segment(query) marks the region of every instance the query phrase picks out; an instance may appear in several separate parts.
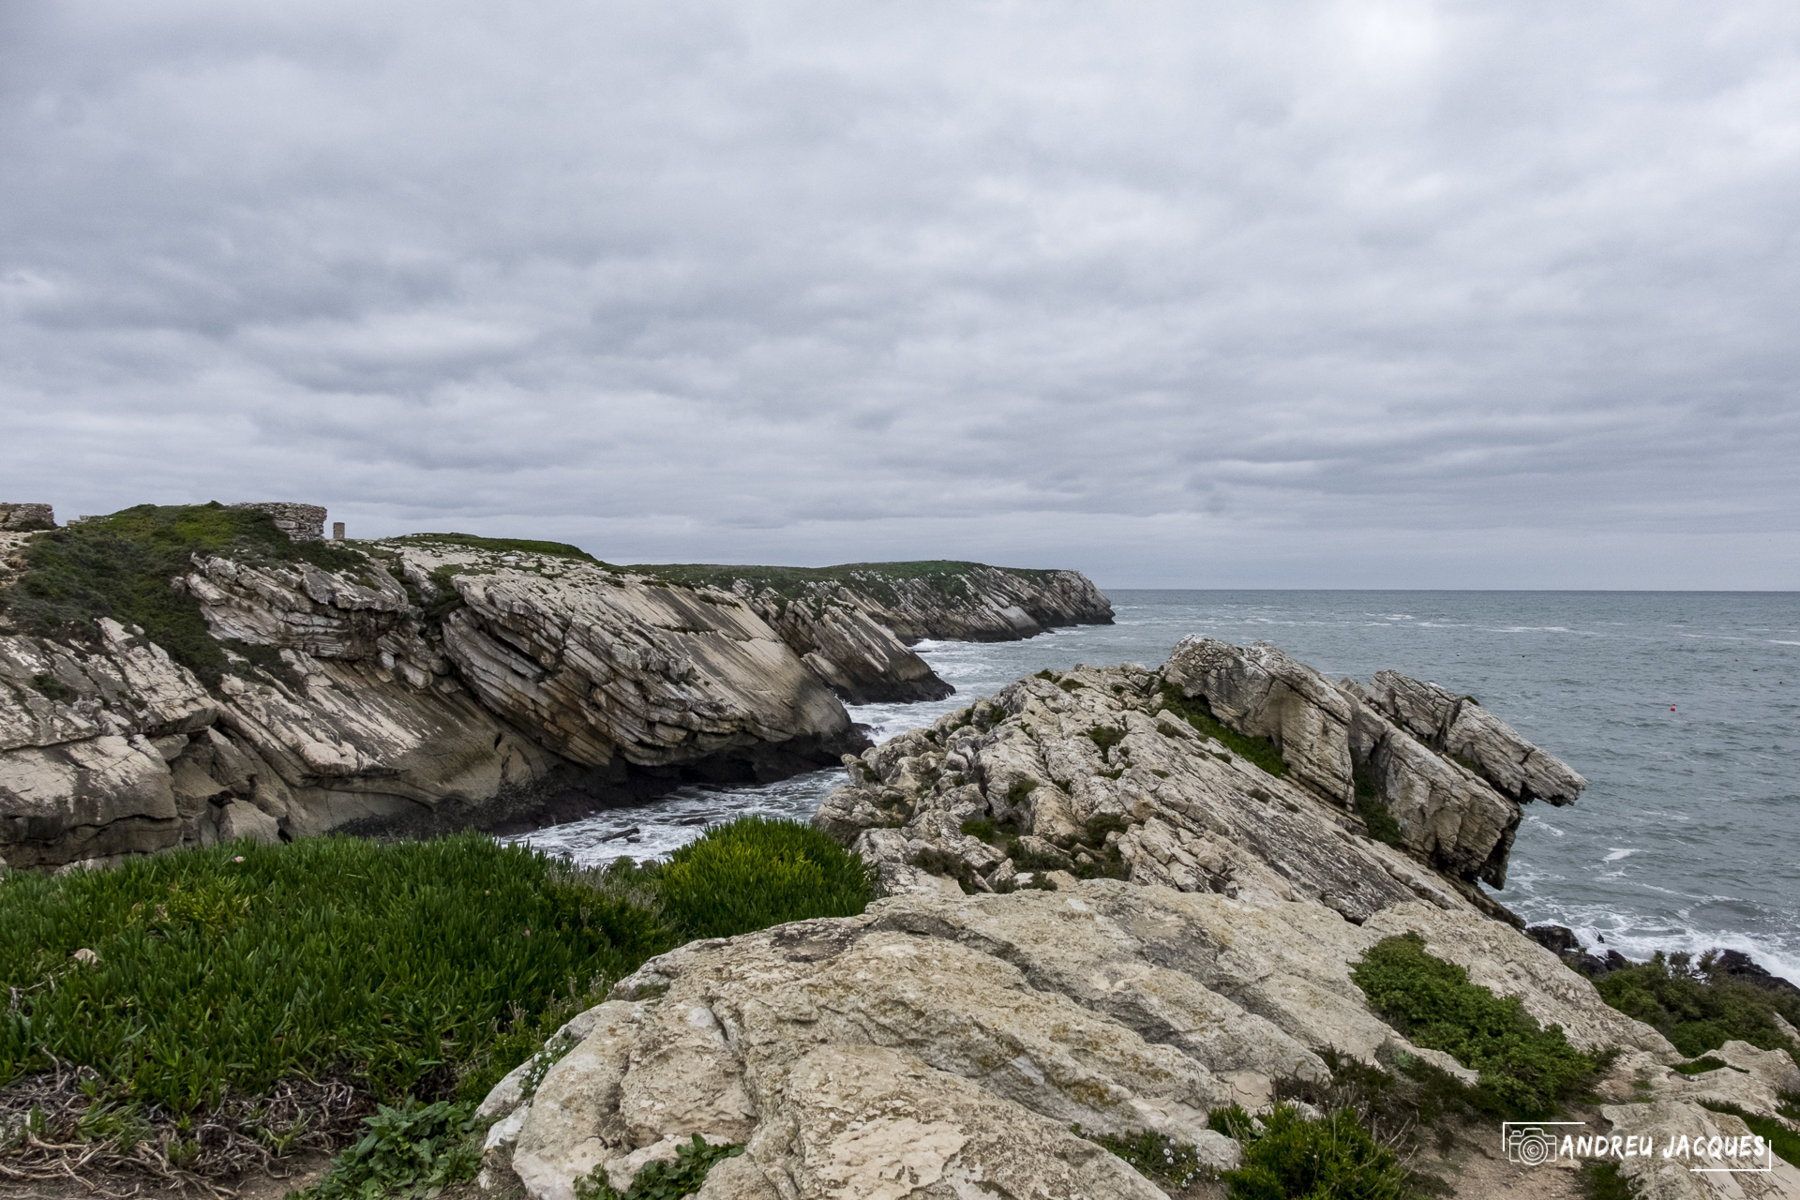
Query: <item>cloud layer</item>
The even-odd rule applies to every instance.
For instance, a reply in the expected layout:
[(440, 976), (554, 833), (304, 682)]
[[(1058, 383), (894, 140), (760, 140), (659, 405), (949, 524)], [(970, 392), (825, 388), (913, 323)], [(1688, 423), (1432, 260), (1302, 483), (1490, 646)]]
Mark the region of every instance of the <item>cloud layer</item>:
[(1800, 11), (1791, 5), (1369, 3), (1246, 5), (708, 3), (483, 5), (101, 1), (0, 6), (0, 499), (50, 499), (68, 516), (144, 501), (275, 497), (322, 501), (362, 535), (434, 527), (567, 538), (614, 560), (820, 561), (959, 556), (1081, 568), (1112, 585), (1800, 587), (1800, 240)]

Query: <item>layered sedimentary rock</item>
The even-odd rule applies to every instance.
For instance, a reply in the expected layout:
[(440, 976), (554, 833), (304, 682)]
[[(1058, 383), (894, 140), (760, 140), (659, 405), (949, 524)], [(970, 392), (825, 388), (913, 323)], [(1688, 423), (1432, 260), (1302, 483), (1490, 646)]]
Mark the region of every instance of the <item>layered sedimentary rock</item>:
[[(1415, 1056), (1469, 1083), (1476, 1075), (1444, 1052), (1417, 1047), (1373, 1010), (1351, 976), (1354, 964), (1381, 939), (1405, 933), (1585, 1049), (1619, 1053), (1599, 1089), (1614, 1129), (1644, 1132), (1683, 1123), (1731, 1137), (1747, 1130), (1701, 1101), (1770, 1113), (1800, 1077), (1786, 1056), (1731, 1042), (1728, 1068), (1690, 1079), (1669, 1069), (1681, 1057), (1660, 1034), (1607, 1006), (1588, 981), (1503, 919), (1464, 877), (1438, 865), (1430, 847), (1399, 849), (1366, 838), (1345, 793), (1269, 773), (1185, 719), (1194, 709), (1174, 677), (1127, 667), (1027, 678), (941, 722), (848, 761), (855, 781), (832, 795), (817, 820), (877, 863), (889, 894), (860, 917), (795, 923), (728, 940), (700, 941), (648, 962), (489, 1094), (487, 1184), (513, 1179), (537, 1200), (573, 1200), (580, 1181), (602, 1178), (623, 1192), (640, 1169), (693, 1137), (745, 1147), (709, 1175), (698, 1200), (968, 1196), (1163, 1197), (1163, 1191), (1082, 1135), (1155, 1133), (1195, 1145), (1205, 1166), (1235, 1166), (1241, 1147), (1207, 1127), (1207, 1113), (1235, 1103), (1257, 1112), (1296, 1086), (1325, 1082), (1333, 1056), (1388, 1068)], [(1281, 733), (1283, 753), (1318, 766), (1362, 761), (1347, 746), (1361, 703), (1271, 653), (1189, 644), (1181, 673), (1246, 727)], [(1631, 1167), (1656, 1196), (1775, 1195), (1800, 1181), (1791, 1171), (1715, 1190), (1707, 1176), (1659, 1174), (1654, 1163)]]
[(52, 528), (56, 525), (52, 505), (37, 503), (20, 503), (0, 502), (0, 532), (26, 532)]
[[(852, 783), (827, 799), (818, 822), (877, 861), (891, 889), (915, 887), (927, 860), (979, 889), (1004, 889), (1024, 870), (1062, 868), (1106, 873), (1193, 890), (1315, 900), (1357, 921), (1402, 898), (1449, 904), (1452, 895), (1496, 912), (1474, 881), (1502, 882), (1519, 806), (1471, 770), (1435, 751), (1364, 704), (1354, 687), (1335, 683), (1270, 646), (1240, 648), (1199, 637), (1178, 644), (1162, 670), (1084, 668), (1020, 680), (991, 698), (875, 748), (850, 764)], [(1269, 753), (1259, 765), (1201, 730), (1208, 716), (1238, 733), (1262, 740)], [(976, 836), (964, 827), (987, 821), (1003, 835)], [(1394, 825), (1376, 829), (1392, 846), (1369, 835), (1380, 813)]]
[(103, 619), (95, 645), (69, 645), (16, 633), (0, 635), (0, 858), (14, 866), (53, 866), (241, 836), (270, 840), (344, 829), (424, 832), (531, 817), (549, 804), (570, 812), (612, 798), (665, 791), (688, 773), (708, 780), (769, 778), (828, 763), (867, 744), (824, 684), (736, 595), (667, 587), (580, 561), (397, 543), (337, 572), (306, 563), (196, 556), (180, 583), (238, 665), (210, 688), (137, 631)]
[(679, 580), (722, 588), (743, 597), (841, 698), (851, 703), (939, 699), (954, 692), (908, 646), (926, 639), (997, 641), (1030, 637), (1052, 628), (1081, 624), (1112, 624), (1111, 603), (1078, 571), (1004, 569), (976, 563), (861, 564), (812, 570), (682, 566), (642, 568)]

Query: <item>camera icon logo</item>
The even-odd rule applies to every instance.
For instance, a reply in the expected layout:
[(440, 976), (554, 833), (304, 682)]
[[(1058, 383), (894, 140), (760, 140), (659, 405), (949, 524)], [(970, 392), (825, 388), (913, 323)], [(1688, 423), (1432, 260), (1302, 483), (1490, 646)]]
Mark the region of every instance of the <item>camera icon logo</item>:
[(1533, 1123), (1504, 1123), (1502, 1127), (1503, 1147), (1508, 1161), (1528, 1166), (1537, 1166), (1556, 1161), (1559, 1155), (1560, 1130)]

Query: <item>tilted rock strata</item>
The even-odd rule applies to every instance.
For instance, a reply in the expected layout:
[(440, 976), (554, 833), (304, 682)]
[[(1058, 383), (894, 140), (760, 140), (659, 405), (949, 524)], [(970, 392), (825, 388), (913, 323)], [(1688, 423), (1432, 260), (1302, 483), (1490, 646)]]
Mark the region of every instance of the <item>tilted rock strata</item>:
[(1542, 797), (1558, 804), (1573, 803), (1587, 782), (1561, 761), (1535, 747), (1494, 716), (1438, 687), (1389, 671), (1377, 673), (1372, 691), (1349, 681), (1336, 683), (1264, 642), (1243, 649), (1219, 640), (1190, 636), (1177, 645), (1162, 672), (1188, 698), (1204, 699), (1218, 719), (1239, 732), (1268, 738), (1279, 748), (1294, 777), (1321, 797), (1347, 807), (1355, 804), (1359, 782), (1398, 820), (1406, 846), (1453, 875), (1504, 887), (1506, 862), (1521, 815), (1518, 804)]
[(1157, 1197), (1163, 1192), (1069, 1128), (1124, 1135), (1148, 1129), (1198, 1145), (1211, 1166), (1235, 1165), (1237, 1146), (1206, 1128), (1207, 1112), (1232, 1103), (1266, 1107), (1280, 1079), (1325, 1079), (1328, 1049), (1374, 1063), (1400, 1051), (1448, 1059), (1414, 1047), (1370, 1011), (1349, 967), (1381, 937), (1416, 930), (1431, 952), (1465, 965), (1585, 1046), (1629, 1045), (1651, 1063), (1676, 1057), (1659, 1035), (1607, 1007), (1589, 985), (1524, 936), (1474, 912), (1402, 899), (1360, 926), (1313, 902), (1227, 896), (1093, 879), (1056, 892), (1025, 890), (1006, 895), (912, 894), (876, 902), (861, 918), (801, 922), (725, 941), (701, 941), (649, 962), (566, 1030), (575, 1043), (526, 1102), (519, 1070), (489, 1096), (491, 1171), (510, 1169), (538, 1200), (572, 1200), (575, 1181), (599, 1167), (618, 1185), (657, 1148), (699, 1133), (709, 1141), (746, 1143), (743, 1160), (707, 1181), (701, 1199), (995, 1195), (1059, 1197)]
[(930, 578), (895, 575), (872, 563), (868, 568), (847, 568), (842, 576), (806, 583), (795, 596), (760, 584), (752, 577), (729, 580), (730, 568), (718, 568), (721, 583), (745, 599), (843, 699), (850, 703), (901, 702), (943, 698), (954, 692), (908, 646), (924, 639), (999, 641), (1031, 637), (1048, 629), (1080, 624), (1112, 624), (1111, 604), (1086, 577), (1076, 571), (1023, 571), (966, 563), (957, 574)]
[[(1449, 909), (1465, 902), (1497, 916), (1505, 912), (1475, 888), (1473, 880), (1502, 878), (1518, 807), (1467, 770), (1428, 748), (1316, 673), (1267, 646), (1246, 650), (1191, 638), (1180, 644), (1160, 674), (1137, 668), (1080, 668), (1061, 676), (1026, 678), (928, 728), (903, 734), (849, 762), (852, 782), (829, 795), (815, 820), (877, 864), (890, 891), (935, 887), (929, 870), (950, 871), (980, 890), (1005, 890), (1023, 873), (1062, 868), (1221, 894), (1316, 900), (1358, 922), (1399, 899), (1421, 898)], [(1279, 744), (1290, 771), (1279, 779), (1199, 732), (1164, 705), (1170, 686), (1190, 698), (1208, 697), (1219, 720)], [(1403, 847), (1374, 842), (1352, 804), (1357, 766), (1402, 827)], [(986, 821), (1003, 835), (986, 841), (963, 830), (966, 823)]]
[[(307, 564), (197, 559), (183, 581), (216, 638), (280, 652), (272, 673), (245, 665), (211, 691), (158, 647), (113, 622), (101, 622), (101, 644), (85, 649), (21, 635), (0, 636), (0, 858), (15, 866), (55, 866), (243, 836), (269, 841), (342, 829), (433, 831), (524, 816), (561, 795), (628, 794), (651, 785), (629, 774), (637, 769), (698, 770), (710, 778), (765, 778), (828, 763), (867, 744), (828, 689), (737, 596), (670, 588), (596, 569), (473, 551), (459, 556), (408, 547), (353, 571), (332, 573)], [(441, 628), (410, 595), (404, 578), (424, 597), (461, 603)]]

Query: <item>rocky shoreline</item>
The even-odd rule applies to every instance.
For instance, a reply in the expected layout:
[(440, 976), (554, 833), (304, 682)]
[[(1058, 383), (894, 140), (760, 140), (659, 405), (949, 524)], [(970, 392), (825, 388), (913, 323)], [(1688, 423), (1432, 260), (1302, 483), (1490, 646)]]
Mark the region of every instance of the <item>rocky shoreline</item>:
[[(823, 804), (816, 823), (875, 864), (888, 895), (859, 918), (803, 922), (723, 941), (697, 942), (647, 963), (488, 1096), (486, 1187), (519, 1188), (537, 1200), (574, 1200), (578, 1180), (607, 1178), (616, 1189), (693, 1138), (744, 1147), (707, 1177), (701, 1200), (933, 1196), (1160, 1197), (1168, 1194), (1095, 1143), (1109, 1137), (1191, 1147), (1206, 1170), (1238, 1167), (1245, 1147), (1216, 1131), (1207, 1115), (1232, 1105), (1265, 1114), (1282, 1097), (1332, 1094), (1346, 1074), (1439, 1071), (1447, 1089), (1490, 1087), (1487, 1071), (1408, 1035), (1351, 977), (1374, 948), (1404, 937), (1603, 1063), (1583, 1118), (1622, 1136), (1750, 1137), (1737, 1111), (1770, 1120), (1800, 1087), (1800, 1068), (1789, 1054), (1730, 1039), (1697, 1069), (1659, 1031), (1620, 1012), (1479, 886), (1502, 881), (1522, 802), (1573, 803), (1586, 781), (1488, 713), (1433, 686), (1385, 671), (1370, 686), (1331, 681), (1273, 649), (1186, 638), (1159, 672), (1124, 666), (1043, 673), (845, 761), (853, 779)], [(1580, 1195), (1573, 1173), (1538, 1176), (1485, 1150), (1496, 1129), (1481, 1122), (1443, 1125), (1431, 1157), (1456, 1194)], [(1800, 1172), (1776, 1159), (1766, 1176), (1708, 1176), (1652, 1158), (1624, 1158), (1614, 1166), (1641, 1197), (1780, 1196), (1800, 1193)]]
[[(0, 862), (44, 869), (248, 836), (267, 841), (336, 832), (431, 834), (469, 826), (515, 828), (662, 794), (683, 783), (767, 781), (829, 764), (868, 745), (838, 696), (945, 694), (946, 686), (879, 619), (903, 612), (908, 628), (1010, 627), (1020, 637), (1040, 628), (1019, 604), (1057, 620), (1112, 619), (1104, 598), (1075, 572), (1017, 572), (957, 563), (950, 572), (874, 563), (780, 608), (745, 583), (722, 587), (650, 568), (615, 568), (568, 546), (432, 534), (350, 545), (322, 542), (323, 508), (280, 504), (240, 513), (218, 507), (132, 510), (58, 531), (44, 506), (9, 506), (0, 567)], [(198, 550), (180, 557), (165, 605), (191, 607), (205, 626), (183, 662), (124, 614), (94, 614), (69, 636), (20, 626), (14, 599), (64, 587), (37, 563), (36, 538), (75, 558), (85, 537), (166, 537), (183, 523), (271, 523), (255, 550)]]

